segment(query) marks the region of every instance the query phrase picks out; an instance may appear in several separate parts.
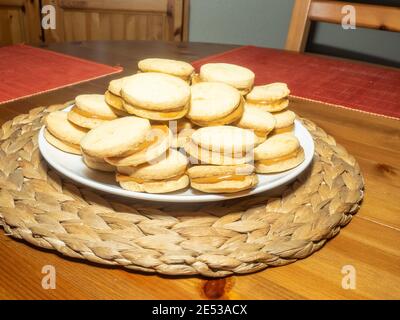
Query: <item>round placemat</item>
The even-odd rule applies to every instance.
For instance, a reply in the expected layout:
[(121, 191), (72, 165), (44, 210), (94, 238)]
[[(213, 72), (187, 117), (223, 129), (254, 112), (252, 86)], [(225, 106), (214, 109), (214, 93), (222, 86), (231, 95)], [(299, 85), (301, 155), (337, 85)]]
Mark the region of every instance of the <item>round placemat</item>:
[(53, 111), (63, 109), (66, 105), (54, 105), (47, 108), (42, 107), (34, 109), (3, 124), (0, 133), (0, 224), (8, 235), (28, 242), (36, 246), (57, 251), (63, 255), (108, 265), (118, 265), (134, 270), (172, 275), (201, 275), (215, 277), (254, 272), (272, 266), (284, 265), (306, 257), (322, 247), (325, 242), (337, 234), (350, 220), (359, 207), (363, 194), (363, 179), (358, 165), (354, 158), (330, 136), (308, 119), (300, 119), (315, 139), (315, 156), (310, 168), (276, 196), (265, 194), (222, 202), (193, 206), (157, 204), (122, 199), (102, 194), (74, 183), (52, 170), (41, 157), (38, 149), (37, 138), (44, 116)]

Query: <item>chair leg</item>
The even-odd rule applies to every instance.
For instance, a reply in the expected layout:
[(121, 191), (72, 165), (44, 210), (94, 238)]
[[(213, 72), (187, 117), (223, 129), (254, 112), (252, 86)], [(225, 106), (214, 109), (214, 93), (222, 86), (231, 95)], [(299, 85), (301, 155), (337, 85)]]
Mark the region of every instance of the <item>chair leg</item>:
[(307, 41), (309, 31), (310, 27), (310, 20), (308, 19), (308, 15), (310, 7), (312, 0), (295, 0), (292, 12), (291, 20), (286, 41), (285, 49), (287, 50), (299, 52), (304, 51)]

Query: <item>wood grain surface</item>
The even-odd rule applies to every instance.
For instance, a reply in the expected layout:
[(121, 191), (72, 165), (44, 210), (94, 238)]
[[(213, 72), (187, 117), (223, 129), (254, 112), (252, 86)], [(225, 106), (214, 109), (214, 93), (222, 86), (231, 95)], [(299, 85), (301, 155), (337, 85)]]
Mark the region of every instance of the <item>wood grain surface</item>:
[[(12, 239), (0, 231), (0, 299), (364, 299), (400, 299), (400, 203), (399, 199), (400, 183), (400, 123), (396, 120), (294, 98), (291, 103), (291, 109), (319, 125), (355, 156), (361, 167), (366, 183), (365, 198), (360, 210), (349, 225), (344, 228), (337, 237), (331, 240), (319, 251), (308, 258), (287, 266), (272, 268), (253, 274), (212, 280), (198, 277), (170, 277), (141, 274), (66, 258)], [(120, 64), (125, 68), (124, 73), (129, 74), (135, 72), (137, 61), (143, 57), (156, 56), (180, 59), (190, 61), (235, 47), (214, 44), (147, 42), (135, 41), (129, 42), (116, 42), (67, 43), (50, 45), (49, 49), (113, 65)], [(0, 123), (4, 122), (37, 106), (66, 102), (81, 93), (103, 93), (108, 82), (115, 75), (0, 106)], [(57, 273), (56, 289), (44, 290), (41, 285), (43, 275), (42, 268), (46, 265), (54, 265)], [(352, 265), (356, 272), (356, 289), (342, 289), (342, 267)]]
[(40, 0), (2, 0), (0, 3), (0, 45), (14, 44), (22, 42), (37, 45), (41, 42), (41, 25), (39, 11)]
[(51, 0), (42, 0), (42, 5), (49, 4), (55, 6), (56, 10), (58, 25), (56, 30), (44, 30), (45, 38), (46, 43), (55, 42), (92, 40), (167, 40), (180, 41), (187, 39), (188, 27), (188, 22), (187, 11), (183, 10), (183, 6), (189, 6), (189, 0), (147, 0), (133, 1), (129, 0), (109, 1), (63, 0), (59, 1)]

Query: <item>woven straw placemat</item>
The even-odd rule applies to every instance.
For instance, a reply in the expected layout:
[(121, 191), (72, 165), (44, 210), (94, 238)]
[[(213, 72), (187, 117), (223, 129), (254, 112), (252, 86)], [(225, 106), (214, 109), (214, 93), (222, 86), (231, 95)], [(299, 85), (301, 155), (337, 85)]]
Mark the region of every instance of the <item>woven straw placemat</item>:
[(198, 274), (215, 277), (254, 272), (270, 266), (280, 266), (308, 256), (323, 246), (326, 241), (337, 234), (341, 228), (349, 222), (356, 211), (363, 196), (363, 179), (358, 165), (353, 157), (330, 136), (310, 121), (302, 119), (304, 124), (313, 136), (316, 148), (314, 160), (308, 171), (284, 189), (279, 197), (262, 195), (192, 207), (141, 202), (127, 202), (78, 185), (62, 177), (48, 166), (41, 157), (38, 148), (37, 135), (46, 114), (55, 110), (63, 109), (65, 105), (56, 105), (46, 108), (42, 107), (34, 109), (3, 124), (0, 134), (0, 224), (8, 235), (28, 242), (36, 246), (57, 251), (64, 255), (107, 265), (118, 265), (135, 270), (173, 275), (193, 275)]

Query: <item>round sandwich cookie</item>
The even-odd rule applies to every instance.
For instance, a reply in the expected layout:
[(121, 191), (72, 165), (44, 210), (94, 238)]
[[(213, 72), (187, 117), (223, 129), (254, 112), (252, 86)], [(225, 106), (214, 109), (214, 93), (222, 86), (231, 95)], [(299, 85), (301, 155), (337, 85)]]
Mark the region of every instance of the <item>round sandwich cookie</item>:
[(124, 80), (121, 91), (121, 94), (124, 100), (124, 107), (127, 112), (149, 120), (165, 121), (183, 118), (189, 110), (190, 90), (188, 83), (181, 79), (167, 74), (149, 72), (145, 73), (139, 73)]
[(259, 86), (255, 86), (252, 90), (246, 97), (247, 103), (253, 106), (259, 107), (269, 112), (278, 112), (288, 107), (289, 103), (288, 97), (290, 93), (290, 91), (285, 83), (273, 83), (265, 85)]
[(147, 138), (151, 130), (150, 122), (146, 119), (130, 116), (106, 122), (91, 130), (81, 141), (81, 148), (84, 153), (90, 156), (99, 158), (125, 156), (143, 150), (148, 144)]
[(192, 122), (200, 126), (215, 126), (229, 124), (235, 122), (242, 116), (244, 107), (244, 100), (241, 96), (238, 90), (227, 84), (214, 82), (204, 82), (193, 85), (191, 89), (190, 109), (187, 116)]
[(230, 85), (234, 87), (239, 90), (242, 95), (249, 93), (254, 83), (255, 75), (252, 71), (244, 67), (232, 64), (224, 63), (208, 63), (201, 66), (199, 76), (202, 82), (222, 82)]
[(79, 145), (70, 144), (61, 140), (57, 138), (53, 135), (46, 129), (44, 131), (44, 136), (47, 142), (49, 143), (58, 149), (65, 152), (74, 154), (79, 155), (81, 154), (81, 149), (80, 151)]
[(284, 110), (284, 111), (273, 113), (273, 115), (276, 121), (275, 127), (271, 134), (293, 133), (294, 131), (294, 122), (296, 118), (296, 114), (292, 111), (288, 110)]
[(188, 169), (187, 174), (189, 175), (191, 187), (202, 192), (213, 193), (232, 193), (250, 189), (257, 185), (258, 179), (254, 171), (254, 166), (247, 164), (242, 165), (237, 165), (229, 166), (225, 165), (221, 166), (205, 165), (194, 166)]
[(81, 154), (80, 147), (80, 143), (81, 141), (87, 133), (88, 129), (80, 127), (68, 121), (68, 117), (66, 112), (60, 111), (56, 111), (51, 113), (46, 117), (45, 122), (46, 130), (44, 135), (47, 141), (54, 146), (59, 149), (63, 151), (75, 154)]
[(179, 132), (185, 129), (192, 129), (196, 128), (196, 125), (195, 125), (189, 120), (185, 118), (183, 118), (181, 119), (169, 121), (169, 126), (172, 131), (172, 123), (176, 128), (175, 132), (173, 131), (174, 134)]
[(188, 164), (187, 158), (183, 154), (171, 148), (167, 153), (154, 161), (137, 166), (132, 166), (118, 167), (117, 170), (116, 179), (122, 188), (131, 191), (153, 193), (166, 193), (186, 188), (189, 184), (189, 179), (185, 172)]
[(82, 153), (82, 159), (86, 166), (90, 168), (98, 171), (109, 172), (114, 172), (116, 168), (113, 166), (104, 161), (103, 159), (95, 157), (92, 157), (84, 153)]
[(168, 127), (174, 136), (176, 135), (183, 130), (188, 129), (193, 129), (198, 127), (190, 121), (190, 120), (186, 118), (182, 118), (177, 120), (163, 121), (152, 121), (150, 122), (154, 125), (168, 125)]
[(274, 116), (270, 113), (262, 109), (245, 104), (244, 108), (244, 112), (242, 116), (236, 124), (239, 128), (249, 129), (253, 130), (256, 137), (255, 143), (259, 144), (265, 141), (269, 133), (274, 129), (276, 121)]
[(90, 129), (92, 129), (108, 121), (118, 118), (117, 114), (114, 111), (105, 101), (104, 95), (96, 94), (86, 94), (84, 95), (80, 95), (75, 98), (75, 104), (73, 108), (68, 112), (68, 120), (79, 126)]
[(304, 151), (295, 135), (285, 134), (280, 135), (275, 135), (269, 138), (263, 143), (254, 149), (255, 167), (257, 173), (271, 173), (282, 172), (294, 168), (303, 162), (305, 158)]
[(191, 135), (191, 139), (184, 147), (186, 152), (194, 159), (190, 161), (194, 164), (201, 163), (217, 165), (234, 165), (247, 163), (253, 160), (253, 149), (255, 145), (255, 136), (252, 131), (231, 126), (217, 126), (213, 127), (205, 127), (197, 130)]
[(194, 71), (193, 66), (187, 62), (169, 59), (155, 58), (149, 58), (139, 61), (138, 67), (141, 72), (156, 72), (163, 73), (178, 77), (185, 81), (189, 81)]
[(190, 141), (190, 138), (193, 133), (196, 129), (196, 126), (187, 119), (183, 118), (183, 119), (169, 121), (168, 125), (173, 135), (173, 138), (171, 142), (171, 147), (176, 149), (179, 148), (183, 148), (186, 143)]
[(121, 96), (121, 91), (122, 85), (124, 80), (128, 78), (129, 77), (125, 77), (123, 78), (115, 79), (109, 82), (108, 90), (107, 90), (104, 95), (106, 103), (110, 105), (113, 108), (118, 110), (114, 110), (115, 113), (119, 115), (126, 115), (126, 112), (123, 106), (123, 100)]
[(195, 129), (193, 128), (185, 128), (180, 131), (179, 131), (177, 135), (174, 135), (171, 144), (171, 148), (176, 148), (174, 149), (183, 148), (190, 140), (191, 136), (195, 131)]
[(134, 150), (131, 150), (128, 155), (122, 156), (113, 156), (104, 158), (105, 161), (112, 165), (117, 166), (135, 166), (149, 162), (151, 162), (156, 159), (163, 155), (170, 147), (173, 136), (167, 125), (152, 125), (150, 132), (147, 133), (145, 141), (139, 147)]

